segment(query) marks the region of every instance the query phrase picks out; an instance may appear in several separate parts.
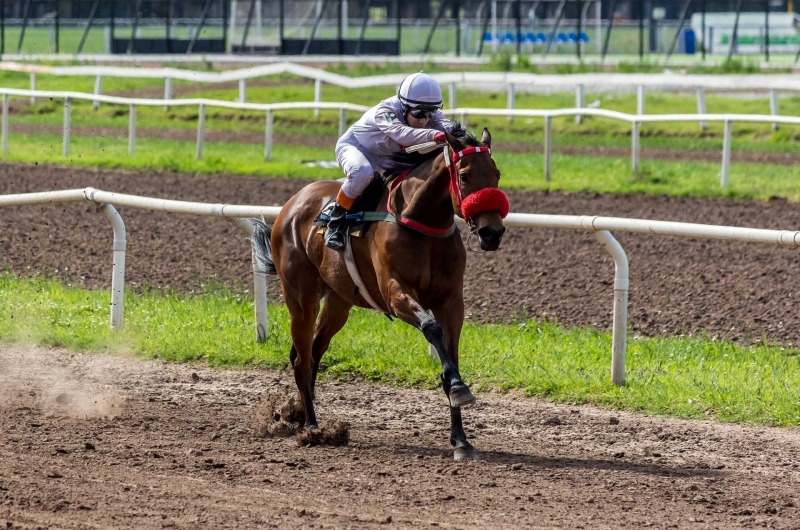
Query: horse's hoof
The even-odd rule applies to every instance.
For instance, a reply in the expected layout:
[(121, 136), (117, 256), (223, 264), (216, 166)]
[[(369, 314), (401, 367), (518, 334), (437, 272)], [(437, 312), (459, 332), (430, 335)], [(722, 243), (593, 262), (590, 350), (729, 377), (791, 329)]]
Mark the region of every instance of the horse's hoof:
[(467, 386), (463, 386), (451, 389), (449, 397), (451, 407), (455, 407), (457, 408), (472, 405), (476, 403), (476, 399)]
[(477, 456), (476, 452), (473, 447), (469, 446), (470, 447), (462, 447), (454, 449), (454, 460), (458, 461), (463, 460), (476, 460)]
[(316, 424), (310, 424), (312, 425), (307, 425), (303, 428), (307, 431), (315, 430), (319, 430), (319, 426)]

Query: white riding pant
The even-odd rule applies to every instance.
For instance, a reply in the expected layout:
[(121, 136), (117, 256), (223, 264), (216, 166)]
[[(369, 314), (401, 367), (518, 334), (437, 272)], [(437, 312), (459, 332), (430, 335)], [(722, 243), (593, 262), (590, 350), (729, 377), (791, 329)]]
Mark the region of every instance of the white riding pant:
[(378, 165), (377, 160), (372, 160), (365, 153), (363, 148), (353, 140), (349, 140), (354, 143), (343, 141), (338, 141), (335, 152), (338, 163), (345, 174), (346, 178), (341, 191), (348, 197), (352, 199), (358, 198), (370, 183), (374, 177), (375, 169)]

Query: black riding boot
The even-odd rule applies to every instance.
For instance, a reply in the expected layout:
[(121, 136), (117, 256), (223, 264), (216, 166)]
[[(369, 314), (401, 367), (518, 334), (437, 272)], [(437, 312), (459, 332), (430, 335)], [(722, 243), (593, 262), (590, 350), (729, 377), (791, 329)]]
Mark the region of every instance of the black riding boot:
[(341, 252), (345, 249), (345, 243), (346, 216), (349, 212), (337, 203), (330, 213), (330, 218), (324, 238), (325, 244), (332, 249)]

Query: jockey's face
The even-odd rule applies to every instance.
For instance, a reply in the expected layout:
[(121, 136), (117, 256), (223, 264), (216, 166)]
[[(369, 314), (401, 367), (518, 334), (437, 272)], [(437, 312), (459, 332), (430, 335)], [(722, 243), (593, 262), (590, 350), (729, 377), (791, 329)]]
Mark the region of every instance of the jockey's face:
[(425, 128), (430, 120), (430, 115), (426, 115), (425, 117), (419, 118), (415, 118), (409, 113), (407, 116), (408, 125), (413, 128)]

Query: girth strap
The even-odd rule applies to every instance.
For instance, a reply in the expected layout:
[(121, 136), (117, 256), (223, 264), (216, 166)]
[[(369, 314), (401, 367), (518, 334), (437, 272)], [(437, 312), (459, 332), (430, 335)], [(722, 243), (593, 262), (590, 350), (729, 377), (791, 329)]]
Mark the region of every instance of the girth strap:
[(350, 227), (348, 226), (346, 231), (344, 255), (344, 260), (349, 274), (359, 290), (359, 294), (377, 311), (381, 313), (386, 313), (375, 301), (371, 296), (358, 270), (354, 257), (351, 244)]

